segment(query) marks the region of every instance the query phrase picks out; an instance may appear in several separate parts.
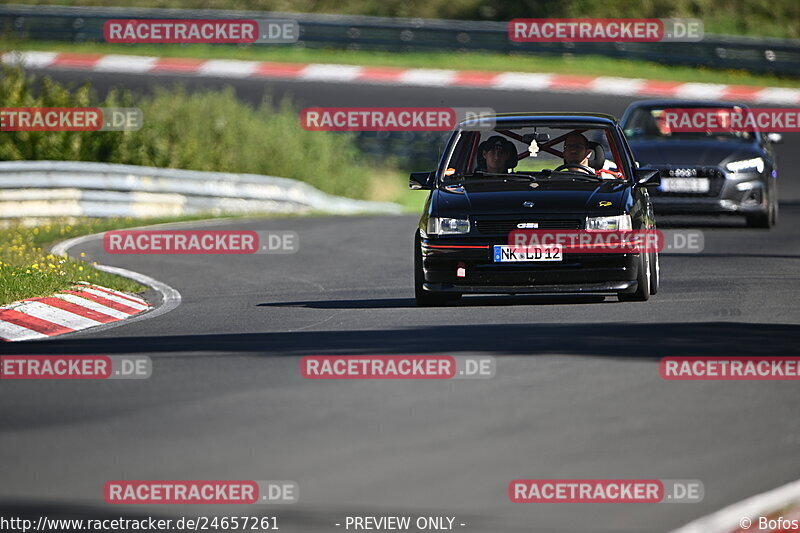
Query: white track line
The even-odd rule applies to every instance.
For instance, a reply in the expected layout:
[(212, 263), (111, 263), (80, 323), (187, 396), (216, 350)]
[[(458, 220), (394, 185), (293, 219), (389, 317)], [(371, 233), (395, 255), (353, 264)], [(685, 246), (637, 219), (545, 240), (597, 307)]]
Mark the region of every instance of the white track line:
[(153, 69), (158, 58), (156, 57), (141, 56), (121, 55), (110, 54), (102, 57), (92, 69), (102, 72), (130, 72), (139, 73), (148, 72)]
[(551, 82), (553, 78), (553, 74), (523, 73), (510, 72), (497, 75), (494, 79), (490, 86), (497, 89), (526, 90), (533, 91), (544, 90), (550, 87)]
[(85, 329), (90, 327), (99, 326), (101, 322), (66, 311), (56, 307), (50, 306), (41, 302), (31, 301), (25, 301), (20, 304), (12, 307), (13, 310), (32, 316), (36, 318), (75, 330)]
[(81, 289), (87, 293), (118, 303), (139, 311), (143, 311), (149, 308), (149, 305), (142, 305), (125, 298), (92, 288), (88, 288)]
[(764, 516), (788, 503), (795, 501), (800, 501), (800, 479), (765, 493), (759, 494), (718, 511), (675, 530), (670, 533), (729, 533), (740, 530), (740, 520), (747, 517), (753, 521), (754, 531), (758, 531), (757, 522), (759, 516)]
[[(391, 80), (384, 77), (371, 78), (363, 66), (312, 63), (305, 65), (293, 75), (278, 76), (298, 81), (356, 83), (402, 86), (467, 88), (491, 88), (504, 90), (545, 91), (639, 96), (644, 93), (653, 96), (659, 95), (682, 99), (704, 98), (715, 98), (729, 100), (750, 100), (755, 102), (783, 105), (800, 104), (800, 90), (793, 88), (767, 87), (752, 87), (759, 90), (753, 96), (728, 97), (725, 93), (739, 86), (690, 82), (675, 84), (674, 88), (659, 90), (644, 90), (652, 80), (605, 77), (587, 78), (585, 86), (570, 84), (563, 86), (551, 84), (558, 76), (551, 73), (533, 73), (511, 72), (500, 73), (481, 84), (459, 83), (460, 71), (441, 69), (402, 69), (397, 77)], [(254, 76), (262, 77), (261, 67), (269, 63), (238, 60), (217, 60), (213, 59), (202, 61), (188, 69), (183, 67), (172, 70), (160, 63), (163, 57), (108, 54), (95, 59), (93, 63), (70, 68), (102, 72), (126, 72), (142, 74), (150, 72), (169, 73), (191, 76), (205, 76), (228, 78), (248, 78)], [(3, 62), (9, 64), (23, 64), (32, 68), (46, 69), (56, 63), (63, 54), (55, 52), (11, 52), (0, 54)], [(85, 62), (91, 61), (87, 55)]]
[(356, 80), (363, 69), (359, 66), (327, 64), (310, 64), (299, 73), (300, 77), (306, 80), (321, 81), (344, 82)]
[(450, 86), (457, 75), (457, 72), (453, 70), (429, 69), (409, 69), (400, 75), (397, 82), (402, 85), (427, 86)]
[(789, 104), (800, 104), (800, 90), (798, 89), (770, 87), (760, 91), (756, 97), (756, 101), (762, 103)]
[(128, 319), (131, 315), (103, 305), (94, 301), (72, 294), (56, 294), (53, 296), (63, 300), (118, 319)]
[(255, 73), (260, 63), (255, 61), (229, 60), (209, 60), (202, 64), (196, 73), (202, 75), (231, 78), (247, 78)]
[(5, 339), (9, 341), (28, 340), (47, 338), (51, 338), (49, 336), (12, 323), (0, 320), (0, 339)]
[(2, 55), (3, 62), (13, 65), (22, 65), (33, 68), (42, 68), (50, 66), (55, 60), (60, 53), (54, 52), (42, 52), (30, 51), (28, 52), (9, 52)]
[[(148, 286), (161, 294), (162, 298), (160, 305), (150, 310), (133, 316), (127, 315), (125, 319), (92, 328), (91, 332), (96, 332), (142, 320), (158, 317), (173, 310), (179, 306), (182, 298), (177, 290), (162, 282), (140, 273), (122, 268), (99, 264), (93, 265), (96, 269), (131, 279), (143, 285)], [(65, 240), (52, 247), (51, 252), (57, 255), (67, 254), (69, 249), (94, 239), (99, 239), (103, 238), (103, 233), (98, 233)], [(84, 306), (112, 316), (118, 316), (110, 311), (104, 311), (89, 305)], [(79, 331), (58, 336), (63, 337), (83, 332)], [(71, 301), (65, 297), (73, 295), (61, 295), (65, 300)]]
[(631, 78), (603, 77), (597, 77), (589, 86), (591, 91), (597, 93), (624, 95), (633, 95), (638, 94), (647, 80)]
[(128, 294), (105, 287), (94, 285), (88, 282), (79, 281), (78, 284), (83, 285), (90, 288), (113, 294), (124, 299), (138, 303), (147, 307), (151, 307), (144, 299)]

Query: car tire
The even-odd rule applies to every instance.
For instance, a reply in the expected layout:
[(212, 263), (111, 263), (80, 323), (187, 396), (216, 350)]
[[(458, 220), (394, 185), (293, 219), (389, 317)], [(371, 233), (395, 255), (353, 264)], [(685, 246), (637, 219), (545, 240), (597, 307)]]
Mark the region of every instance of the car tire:
[(779, 209), (779, 205), (777, 200), (775, 200), (772, 205), (771, 215), (772, 221), (772, 225), (773, 227), (777, 226), (778, 221)]
[(618, 296), (619, 301), (646, 301), (650, 298), (651, 271), (649, 253), (639, 253), (639, 260), (637, 278), (637, 288), (635, 293), (619, 293)]
[(770, 229), (772, 220), (769, 212), (764, 213), (759, 213), (746, 216), (746, 222), (748, 227), (753, 228), (763, 228)]
[(750, 215), (747, 215), (747, 226), (755, 228), (764, 228), (768, 229), (773, 227), (777, 224), (778, 210), (777, 202), (770, 201), (766, 212), (758, 213)]
[(656, 295), (660, 287), (660, 259), (657, 251), (653, 253), (650, 263), (651, 265), (650, 290), (650, 295)]
[(419, 233), (416, 232), (414, 242), (414, 276), (415, 296), (416, 304), (421, 307), (429, 307), (444, 306), (451, 302), (460, 298), (460, 294), (449, 295), (451, 294), (434, 293), (424, 290), (423, 286), (424, 282), (424, 275)]

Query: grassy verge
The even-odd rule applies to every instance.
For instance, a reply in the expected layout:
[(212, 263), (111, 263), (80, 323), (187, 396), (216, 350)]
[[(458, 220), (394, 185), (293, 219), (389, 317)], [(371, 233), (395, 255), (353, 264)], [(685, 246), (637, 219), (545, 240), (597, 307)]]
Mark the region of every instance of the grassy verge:
[(756, 74), (750, 72), (664, 65), (655, 62), (623, 60), (596, 56), (542, 56), (483, 53), (404, 53), (315, 49), (273, 46), (173, 45), (126, 45), (103, 43), (76, 43), (33, 41), (0, 41), (0, 50), (60, 51), (65, 52), (139, 55), (212, 59), (233, 59), (282, 62), (352, 64), (356, 65), (469, 70), (535, 72), (594, 76), (604, 75), (669, 81), (700, 82), (763, 86), (800, 87), (800, 79)]
[[(89, 262), (83, 253), (78, 260), (64, 255), (58, 256), (46, 251), (55, 243), (71, 238), (106, 231), (159, 224), (221, 218), (252, 218), (254, 215), (222, 215), (216, 216), (201, 214), (176, 217), (150, 218), (70, 219), (59, 219), (35, 226), (15, 221), (4, 227), (0, 227), (0, 306), (26, 298), (47, 296), (69, 288), (78, 282), (83, 281), (126, 292), (137, 293), (145, 291), (145, 287), (131, 280), (95, 269), (96, 262)], [(427, 195), (423, 192), (406, 190), (400, 192), (396, 190), (392, 193), (409, 212), (419, 212)], [(261, 217), (323, 216), (322, 211), (295, 215), (257, 215)]]
[(243, 10), (318, 13), (327, 13), (343, 15), (368, 15), (385, 17), (442, 18), (475, 21), (505, 21), (517, 18), (572, 18), (601, 17), (654, 18), (689, 17), (703, 20), (706, 33), (719, 33), (798, 38), (800, 34), (800, 5), (794, 0), (682, 0), (633, 2), (629, 0), (607, 0), (600, 2), (593, 0), (529, 0), (520, 2), (473, 0), (313, 0), (57, 0), (14, 0), (21, 4), (57, 4), (75, 6), (108, 6)]
[(47, 250), (52, 244), (69, 238), (116, 229), (168, 222), (203, 219), (209, 216), (140, 219), (128, 218), (102, 219), (56, 220), (33, 227), (17, 222), (0, 229), (0, 305), (26, 298), (47, 296), (69, 288), (79, 281), (85, 281), (121, 291), (136, 293), (144, 291), (145, 287), (131, 280), (101, 271), (93, 267), (94, 263), (79, 259), (51, 254)]
[(64, 256), (57, 256), (46, 251), (49, 245), (59, 240), (119, 227), (125, 227), (126, 219), (118, 221), (89, 220), (72, 224), (65, 222), (56, 222), (31, 228), (19, 224), (0, 230), (0, 305), (25, 298), (46, 296), (68, 288), (81, 280), (128, 292), (140, 292), (146, 289), (139, 284), (124, 278), (97, 270), (89, 263)]

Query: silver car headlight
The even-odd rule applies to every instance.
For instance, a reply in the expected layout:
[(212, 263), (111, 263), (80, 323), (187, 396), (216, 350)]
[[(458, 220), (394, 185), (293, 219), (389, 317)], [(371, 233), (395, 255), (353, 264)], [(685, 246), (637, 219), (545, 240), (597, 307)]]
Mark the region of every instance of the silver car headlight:
[(586, 230), (632, 230), (632, 222), (629, 214), (625, 214), (623, 215), (596, 217), (587, 217), (586, 222)]
[(756, 158), (744, 160), (734, 161), (726, 164), (726, 168), (730, 171), (736, 173), (742, 173), (755, 171), (759, 173), (763, 172), (764, 168), (764, 160), (760, 157), (756, 157)]
[(439, 217), (430, 217), (428, 221), (428, 229), (427, 233), (438, 235), (446, 235), (465, 234), (470, 232), (470, 223), (468, 219), (449, 218)]

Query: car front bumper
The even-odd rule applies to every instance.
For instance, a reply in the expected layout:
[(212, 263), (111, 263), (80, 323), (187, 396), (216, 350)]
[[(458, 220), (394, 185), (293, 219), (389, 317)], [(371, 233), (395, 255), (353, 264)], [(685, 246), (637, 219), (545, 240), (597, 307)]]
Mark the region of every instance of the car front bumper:
[(655, 190), (651, 191), (650, 196), (656, 215), (663, 214), (737, 214), (744, 215), (765, 212), (768, 208), (769, 182), (767, 177), (759, 174), (744, 174), (733, 177), (729, 174), (725, 177), (719, 177), (712, 179), (711, 190), (706, 194), (685, 193), (672, 193)]
[(633, 292), (637, 289), (638, 254), (620, 253), (565, 254), (562, 262), (495, 263), (492, 258), (492, 245), (468, 240), (449, 239), (423, 239), (421, 244), (424, 278), (423, 289), (436, 292), (471, 293), (484, 293), (617, 294), (623, 292)]

